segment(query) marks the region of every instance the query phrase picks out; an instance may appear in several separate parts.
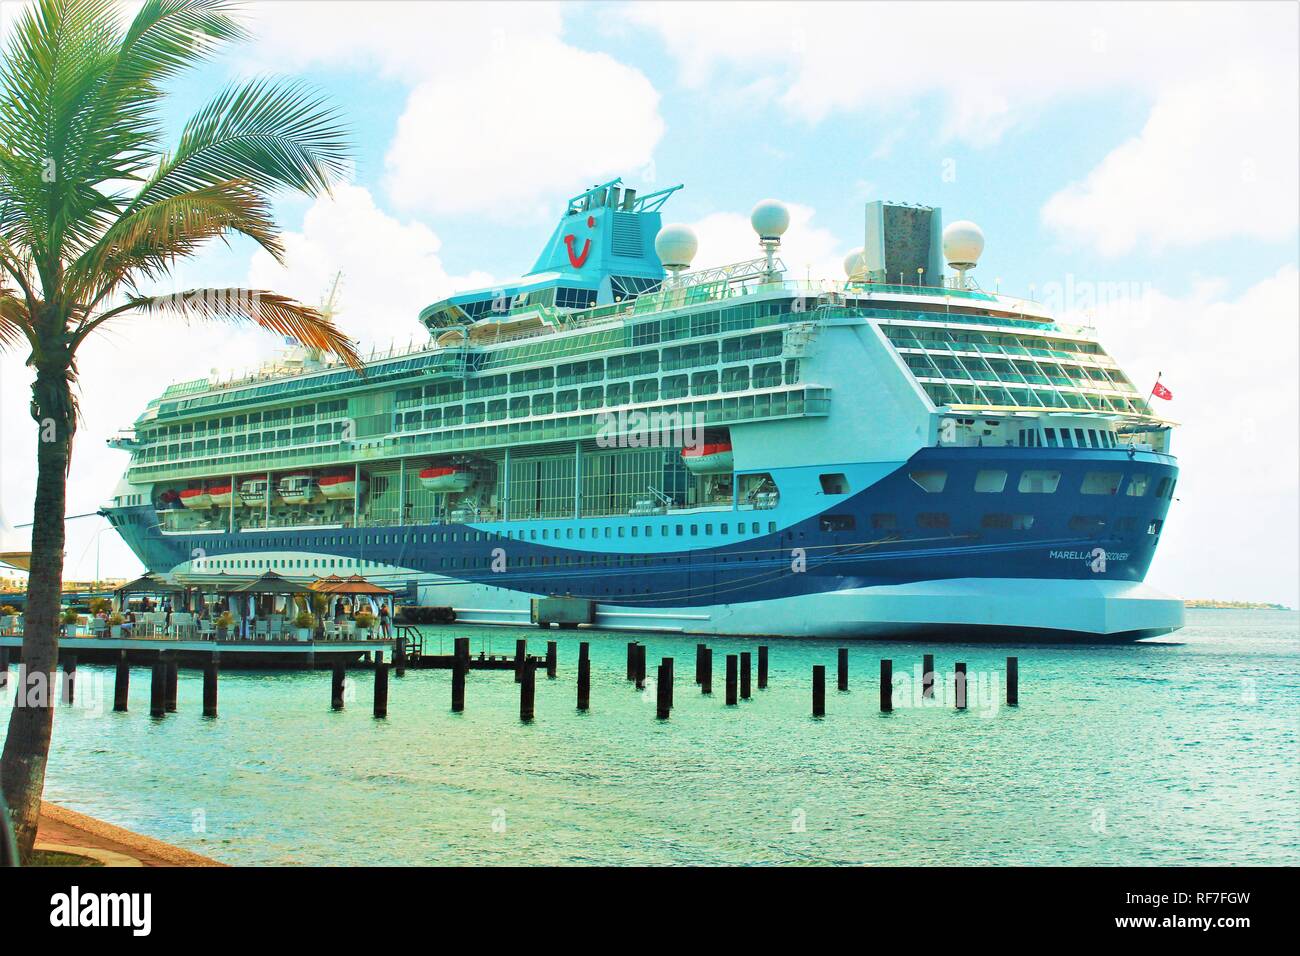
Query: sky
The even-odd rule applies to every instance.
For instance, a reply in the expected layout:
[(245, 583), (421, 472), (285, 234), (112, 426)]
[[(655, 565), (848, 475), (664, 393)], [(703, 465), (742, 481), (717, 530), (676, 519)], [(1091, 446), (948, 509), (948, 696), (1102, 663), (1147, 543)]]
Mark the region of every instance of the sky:
[[(1148, 582), (1177, 596), (1300, 603), (1297, 422), (1300, 307), (1300, 77), (1296, 4), (989, 3), (853, 4), (461, 4), (297, 1), (248, 4), (254, 38), (174, 83), (166, 117), (172, 134), (225, 83), (264, 73), (302, 78), (335, 101), (353, 129), (355, 171), (328, 196), (277, 198), (288, 251), (285, 268), (243, 240), (214, 244), (180, 267), (165, 291), (209, 285), (252, 285), (318, 303), (341, 270), (340, 324), (367, 347), (424, 339), (415, 313), (440, 297), (527, 272), (569, 196), (616, 175), (642, 192), (684, 182), (664, 211), (666, 221), (691, 223), (700, 235), (699, 267), (757, 255), (747, 213), (760, 198), (780, 198), (793, 209), (781, 256), (794, 273), (840, 279), (842, 257), (863, 242), (863, 203), (876, 198), (941, 206), (945, 220), (973, 219), (987, 236), (978, 282), (1053, 303), (1063, 320), (1091, 324), (1141, 389), (1160, 375), (1175, 397), (1159, 409), (1180, 425), (1173, 439), (1183, 475)], [(80, 363), (82, 416), (69, 483), (69, 514), (92, 512), (110, 495), (128, 457), (104, 444), (169, 383), (258, 364), (280, 346), (272, 335), (251, 330), (128, 319), (108, 326)], [(31, 521), (36, 448), (24, 354), (0, 356), (0, 513), (10, 527)], [(141, 567), (102, 518), (69, 521), (66, 578), (134, 575)], [(0, 20), (7, 29), (18, 4), (0, 1)]]

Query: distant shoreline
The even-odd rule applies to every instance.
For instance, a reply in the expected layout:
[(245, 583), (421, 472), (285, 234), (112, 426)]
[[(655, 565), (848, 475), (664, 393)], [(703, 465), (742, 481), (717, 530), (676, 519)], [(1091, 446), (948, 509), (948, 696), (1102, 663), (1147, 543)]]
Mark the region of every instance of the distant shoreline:
[(1262, 610), (1293, 611), (1294, 609), (1284, 605), (1272, 603), (1260, 602), (1227, 601), (1207, 599), (1189, 599), (1184, 602), (1185, 608), (1224, 610)]

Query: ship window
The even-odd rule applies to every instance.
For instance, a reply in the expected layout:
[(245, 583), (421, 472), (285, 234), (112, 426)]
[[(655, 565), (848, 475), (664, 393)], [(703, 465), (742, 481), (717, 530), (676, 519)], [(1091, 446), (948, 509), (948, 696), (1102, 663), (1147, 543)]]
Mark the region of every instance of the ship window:
[(1021, 473), (1018, 485), (1018, 491), (1023, 493), (1053, 494), (1057, 489), (1061, 476), (1059, 471), (1049, 470), (1027, 470)]
[(1094, 515), (1074, 515), (1069, 522), (1069, 530), (1077, 532), (1095, 532), (1105, 529), (1105, 520), (1103, 517)]
[(1001, 514), (995, 513), (984, 515), (981, 522), (981, 527), (987, 529), (1018, 530), (1027, 530), (1031, 528), (1034, 522), (1034, 516), (1023, 514)]
[(1113, 495), (1117, 493), (1121, 478), (1121, 474), (1117, 472), (1088, 472), (1085, 476), (1081, 488), (1081, 493), (1085, 495)]
[(897, 519), (895, 514), (891, 513), (873, 513), (871, 517), (871, 525), (874, 530), (897, 530)]
[(831, 473), (827, 474), (820, 474), (819, 479), (823, 493), (828, 494), (841, 495), (849, 493), (849, 486), (846, 477), (843, 473)]
[(946, 485), (947, 472), (940, 470), (923, 470), (910, 472), (909, 476), (912, 481), (928, 493), (941, 493)]
[(947, 513), (935, 512), (925, 512), (917, 514), (917, 521), (918, 527), (930, 529), (945, 529), (949, 528), (951, 523), (950, 517)]
[(1007, 472), (1003, 470), (980, 470), (976, 476), (974, 490), (978, 493), (1001, 493), (1005, 487), (1007, 476)]
[(1129, 479), (1125, 490), (1126, 496), (1141, 497), (1146, 495), (1150, 486), (1150, 479), (1148, 475), (1144, 474), (1132, 474)]
[(768, 522), (768, 533), (776, 533), (776, 522)]
[(851, 531), (855, 529), (855, 520), (853, 515), (822, 515), (819, 520), (820, 530), (823, 532), (828, 532)]
[(1059, 447), (1055, 428), (1044, 428), (1044, 434), (1047, 447)]
[(679, 524), (680, 525), (676, 525), (676, 536), (682, 536), (684, 532), (684, 526)]
[(760, 534), (760, 527), (758, 522), (751, 522), (751, 534)]
[(1159, 481), (1156, 492), (1156, 498), (1164, 498), (1170, 496), (1171, 491), (1170, 484), (1170, 478), (1164, 475)]
[(1137, 519), (1132, 516), (1121, 516), (1115, 520), (1115, 529), (1120, 532), (1131, 532), (1135, 530), (1137, 526)]
[(1148, 526), (1147, 531), (1148, 535), (1158, 535), (1161, 531), (1163, 523), (1163, 519), (1152, 519)]

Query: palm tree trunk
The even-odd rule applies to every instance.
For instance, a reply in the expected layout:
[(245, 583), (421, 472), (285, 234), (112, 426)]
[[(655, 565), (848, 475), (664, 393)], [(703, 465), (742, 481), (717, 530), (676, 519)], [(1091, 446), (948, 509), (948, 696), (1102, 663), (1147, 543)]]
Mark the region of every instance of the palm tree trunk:
[(38, 429), (38, 470), (33, 520), (28, 597), (24, 618), (23, 665), (0, 764), (0, 783), (11, 814), (21, 860), (29, 859), (36, 837), (56, 700), (55, 679), (58, 656), (58, 621), (62, 586), (66, 484), (74, 421), (67, 366), (39, 369), (33, 388), (33, 413)]

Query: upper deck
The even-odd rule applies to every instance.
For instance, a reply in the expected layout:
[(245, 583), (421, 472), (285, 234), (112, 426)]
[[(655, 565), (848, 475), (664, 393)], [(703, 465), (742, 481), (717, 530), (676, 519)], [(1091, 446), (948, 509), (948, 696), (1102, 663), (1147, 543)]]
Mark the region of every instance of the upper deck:
[(936, 286), (867, 280), (787, 280), (768, 249), (768, 257), (668, 277), (653, 246), (661, 206), (680, 186), (639, 198), (617, 179), (572, 198), (534, 270), (516, 283), (444, 299), (420, 313), (432, 335), (423, 344), (371, 354), (360, 373), (331, 360), (302, 355), (221, 381), (201, 379), (172, 386), (152, 402), (120, 445), (133, 451), (127, 479), (136, 484), (469, 452), (593, 439), (611, 415), (641, 410), (680, 415), (699, 425), (716, 428), (769, 419), (826, 415), (834, 391), (854, 384), (819, 365), (814, 352), (829, 328), (869, 325), (930, 412), (1031, 415), (1056, 411), (1123, 419), (1140, 427), (1157, 425), (1149, 406), (1088, 329), (1061, 325), (1037, 302), (979, 290), (962, 278)]

